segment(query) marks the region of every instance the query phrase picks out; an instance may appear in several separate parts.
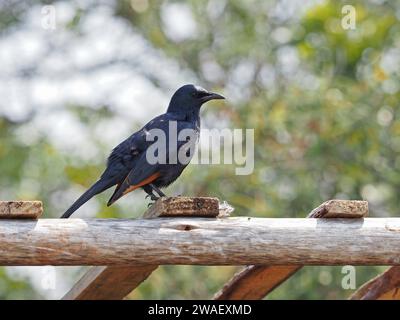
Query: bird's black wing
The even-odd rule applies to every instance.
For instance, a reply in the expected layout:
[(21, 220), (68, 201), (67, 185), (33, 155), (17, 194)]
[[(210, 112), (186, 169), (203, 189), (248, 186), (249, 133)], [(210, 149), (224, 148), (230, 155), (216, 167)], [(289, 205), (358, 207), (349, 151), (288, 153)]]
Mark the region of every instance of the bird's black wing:
[(168, 114), (162, 114), (149, 122), (141, 129), (133, 134), (112, 150), (107, 162), (107, 167), (102, 176), (102, 178), (108, 178), (118, 176), (122, 180), (126, 178), (126, 177), (133, 168), (137, 167), (138, 162), (146, 152), (150, 145), (154, 143), (149, 137), (152, 129), (158, 129), (167, 132), (169, 127), (169, 121), (178, 121), (182, 120), (180, 116)]
[(147, 145), (144, 131), (142, 129), (135, 133), (127, 139), (114, 148), (109, 157), (107, 162), (107, 166), (104, 172), (101, 177), (102, 178), (119, 177), (119, 180), (123, 180), (127, 175), (134, 165), (136, 160), (146, 149)]
[[(160, 177), (162, 164), (149, 162), (147, 156), (146, 152), (148, 148), (153, 142), (147, 141), (145, 149), (139, 153), (137, 157), (130, 167), (128, 172), (123, 182), (118, 185), (113, 195), (108, 203), (108, 206), (112, 204), (124, 195), (134, 190), (150, 183)], [(188, 129), (193, 127), (193, 123), (184, 121), (185, 120), (178, 115), (165, 114), (156, 118), (147, 124), (143, 129), (144, 136), (148, 135), (151, 129), (157, 129), (166, 133), (168, 139), (169, 127), (170, 121), (176, 121), (177, 125), (177, 131), (187, 128)], [(178, 151), (185, 142), (177, 142), (177, 149)], [(166, 157), (166, 161), (168, 164), (168, 151)], [(168, 148), (168, 143), (166, 147)]]

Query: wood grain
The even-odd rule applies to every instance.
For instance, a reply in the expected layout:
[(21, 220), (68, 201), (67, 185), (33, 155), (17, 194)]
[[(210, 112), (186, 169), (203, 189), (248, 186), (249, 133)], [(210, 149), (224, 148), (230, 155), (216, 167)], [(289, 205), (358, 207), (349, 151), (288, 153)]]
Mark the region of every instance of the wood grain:
[(197, 217), (209, 217), (216, 218), (219, 214), (219, 202), (218, 198), (204, 197), (163, 197), (156, 201), (155, 204), (150, 207), (144, 215), (143, 217), (147, 218), (166, 217), (182, 217), (186, 216)]
[(43, 211), (43, 206), (41, 201), (0, 201), (0, 219), (38, 219), (42, 215)]
[[(276, 266), (253, 266), (246, 267), (233, 276), (231, 280), (225, 284), (221, 290), (215, 294), (214, 299), (217, 300), (256, 300), (264, 298), (268, 294), (302, 268), (302, 266), (292, 266), (288, 265)], [(330, 200), (325, 202), (313, 210), (308, 216), (308, 218), (361, 218), (368, 215), (368, 203), (365, 201), (339, 200)]]
[(398, 249), (400, 238), (400, 218), (332, 219), (275, 219), (239, 217), (222, 219), (188, 218), (166, 218), (134, 220), (92, 219), (88, 220), (74, 219), (42, 219), (37, 221), (21, 220), (0, 220), (0, 265), (146, 265), (175, 264), (222, 265), (347, 265), (400, 265), (400, 253)]
[(313, 210), (308, 216), (312, 218), (362, 218), (368, 216), (368, 201), (350, 200), (330, 200), (325, 202), (321, 205)]
[(121, 266), (108, 267), (100, 266), (90, 268), (89, 270), (73, 287), (62, 299), (65, 300), (118, 300), (122, 299), (145, 280), (158, 266)]
[(388, 268), (385, 272), (361, 286), (350, 298), (352, 300), (400, 300), (400, 267), (398, 266)]
[(263, 299), (266, 295), (299, 270), (302, 266), (248, 266), (233, 276), (230, 281), (226, 283), (222, 289), (214, 296), (214, 300), (258, 300)]

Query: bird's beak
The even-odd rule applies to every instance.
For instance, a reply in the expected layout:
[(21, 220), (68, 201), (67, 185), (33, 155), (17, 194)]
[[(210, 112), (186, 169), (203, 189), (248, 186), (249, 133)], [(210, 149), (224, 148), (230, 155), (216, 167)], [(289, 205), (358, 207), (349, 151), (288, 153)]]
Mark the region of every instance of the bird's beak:
[(208, 92), (208, 94), (202, 98), (202, 101), (203, 103), (211, 100), (225, 99), (225, 97), (219, 94), (211, 92)]

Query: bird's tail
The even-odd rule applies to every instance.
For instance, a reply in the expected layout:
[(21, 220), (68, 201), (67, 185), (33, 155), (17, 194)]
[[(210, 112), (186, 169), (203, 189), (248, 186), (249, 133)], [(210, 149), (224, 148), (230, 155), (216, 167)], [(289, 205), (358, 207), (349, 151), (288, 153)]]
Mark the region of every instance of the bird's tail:
[(101, 179), (98, 181), (92, 186), (77, 200), (73, 204), (61, 217), (62, 218), (67, 218), (69, 217), (84, 204), (96, 195), (111, 187), (116, 184), (113, 180), (107, 179), (108, 180)]

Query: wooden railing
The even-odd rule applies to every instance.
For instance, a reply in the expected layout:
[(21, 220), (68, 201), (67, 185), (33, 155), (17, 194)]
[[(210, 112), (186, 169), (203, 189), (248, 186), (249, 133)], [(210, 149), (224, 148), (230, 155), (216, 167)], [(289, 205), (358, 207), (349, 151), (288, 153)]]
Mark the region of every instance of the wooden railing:
[(291, 276), (304, 265), (393, 265), (388, 271), (360, 288), (351, 299), (389, 299), (400, 298), (397, 290), (400, 285), (400, 250), (400, 218), (367, 218), (368, 204), (364, 201), (330, 200), (312, 211), (307, 218), (270, 218), (228, 217), (220, 212), (218, 198), (193, 198), (179, 197), (175, 198), (162, 198), (145, 213), (142, 219), (131, 220), (119, 219), (36, 219), (42, 214), (41, 203), (18, 202), (0, 202), (0, 265), (14, 266), (21, 265), (94, 265), (63, 298), (65, 299), (122, 299), (147, 278), (159, 265), (168, 264), (225, 265), (248, 265), (237, 274), (215, 295), (213, 299), (261, 299)]

